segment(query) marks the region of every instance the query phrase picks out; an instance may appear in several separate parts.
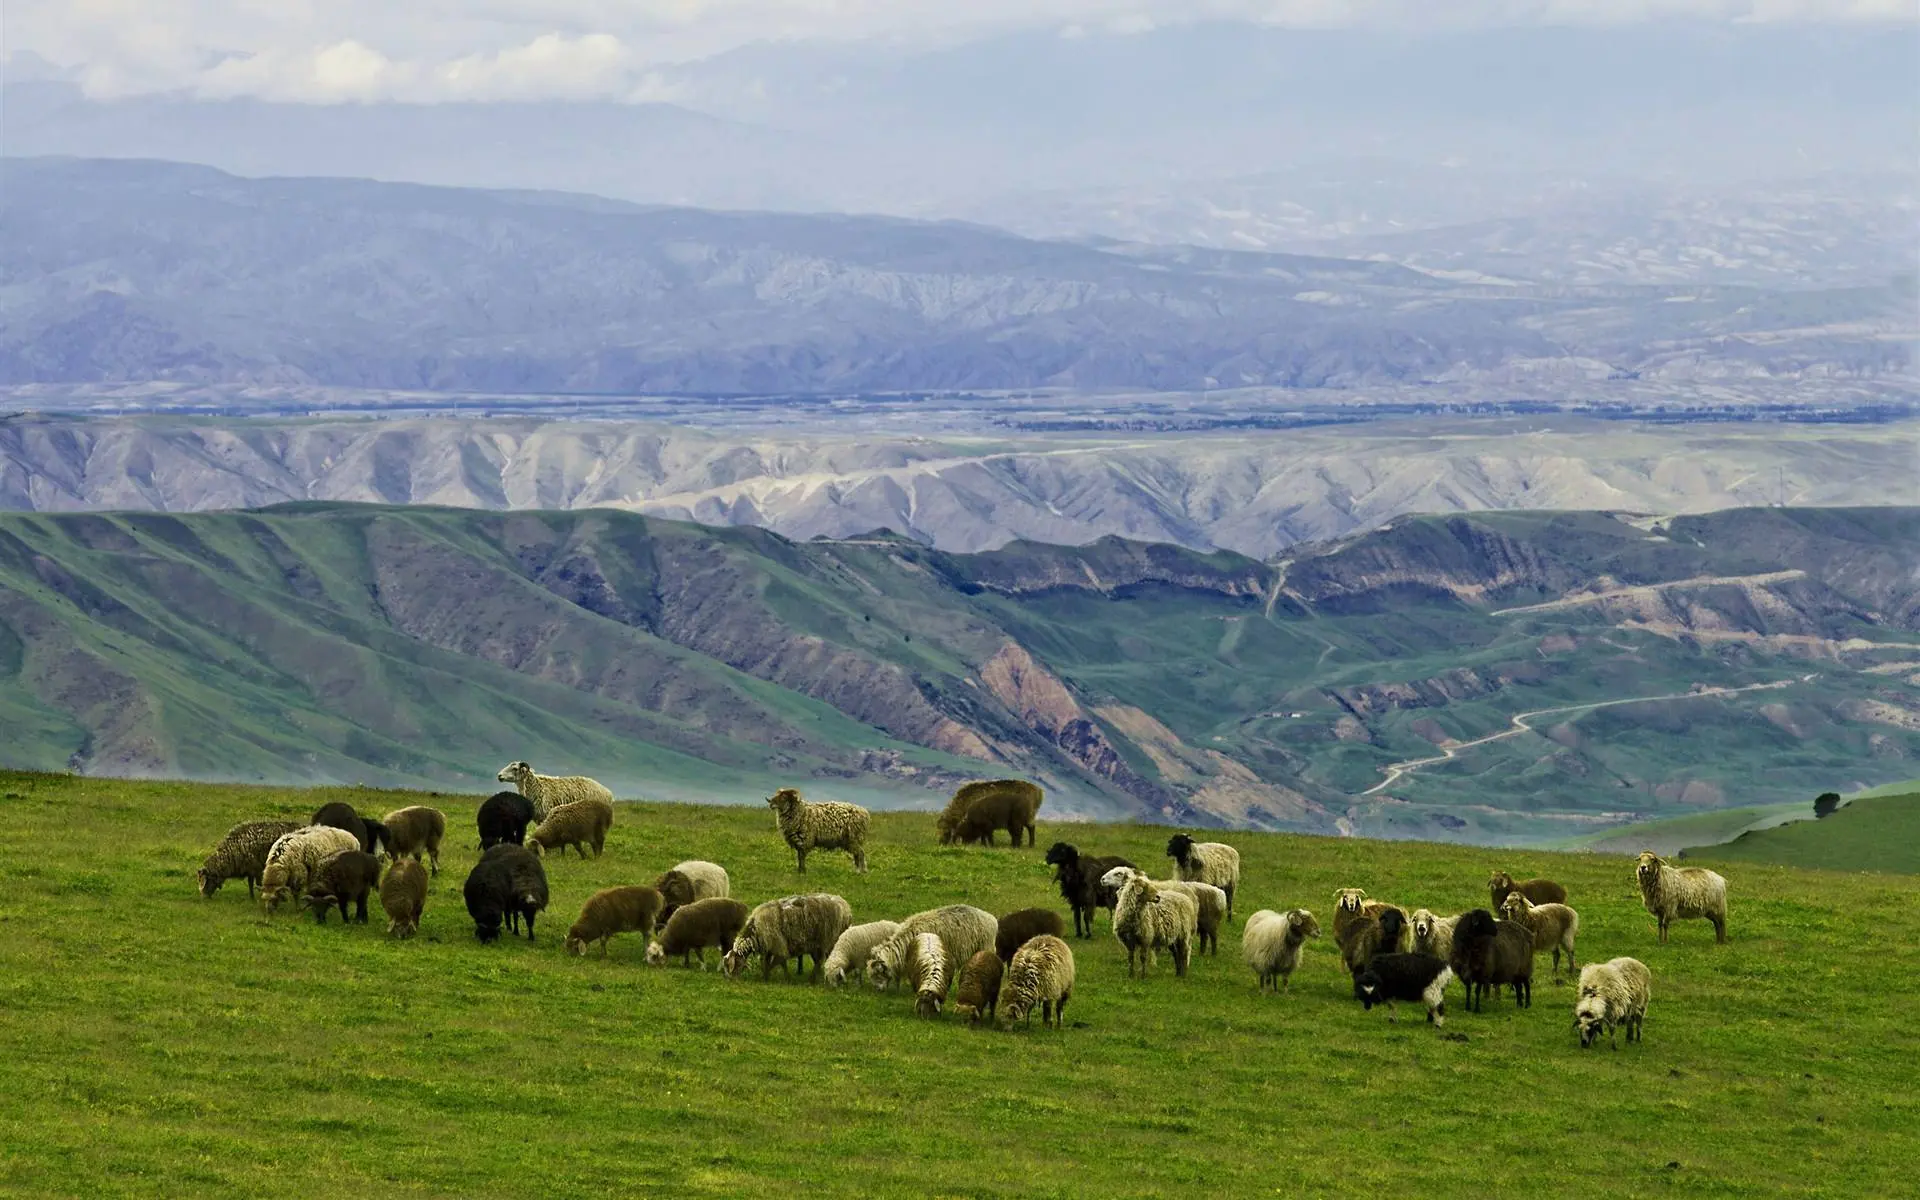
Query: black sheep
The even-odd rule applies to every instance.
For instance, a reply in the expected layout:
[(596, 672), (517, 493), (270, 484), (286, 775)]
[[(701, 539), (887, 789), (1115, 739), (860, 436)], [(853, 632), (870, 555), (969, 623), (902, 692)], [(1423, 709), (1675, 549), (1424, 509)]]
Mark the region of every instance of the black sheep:
[(480, 847), (483, 851), (501, 843), (524, 845), (526, 827), (534, 821), (533, 802), (515, 791), (502, 791), (494, 794), (480, 805), (476, 818), (480, 840)]
[(998, 918), (995, 952), (1002, 962), (1010, 963), (1015, 952), (1031, 938), (1045, 934), (1060, 937), (1064, 936), (1064, 924), (1056, 911), (1043, 908), (1027, 908), (1010, 913)]
[(1515, 922), (1496, 919), (1484, 909), (1475, 909), (1461, 917), (1455, 929), (1451, 967), (1467, 989), (1469, 1011), (1483, 1010), (1486, 995), (1504, 985), (1512, 985), (1517, 1006), (1530, 1007), (1533, 958), (1533, 936), (1529, 929)]
[(355, 904), (354, 922), (367, 923), (369, 893), (378, 888), (380, 880), (380, 865), (378, 859), (368, 852), (347, 850), (335, 853), (321, 862), (308, 882), (305, 901), (312, 909), (318, 923), (324, 924), (329, 908), (337, 904), (343, 921), (348, 921), (348, 905), (350, 901)]
[(1453, 976), (1452, 968), (1437, 957), (1422, 953), (1386, 953), (1374, 955), (1355, 978), (1356, 991), (1368, 1011), (1378, 1003), (1388, 1006), (1391, 1021), (1397, 1020), (1393, 1006), (1397, 1001), (1422, 1002), (1426, 1008), (1428, 1021), (1438, 1026), (1444, 1024), (1444, 991)]
[(520, 845), (502, 844), (490, 848), (471, 871), (463, 889), (468, 910), (476, 925), (476, 935), (482, 943), (497, 940), (503, 922), (516, 934), (524, 917), (528, 941), (534, 940), (534, 926), (536, 913), (545, 908), (548, 900), (547, 880), (539, 859)]
[(367, 821), (359, 815), (352, 805), (341, 801), (334, 801), (326, 804), (316, 811), (310, 824), (341, 829), (353, 834), (359, 842), (363, 852), (372, 853), (376, 845), (373, 833), (369, 830)]
[(1094, 912), (1099, 907), (1113, 908), (1116, 896), (1099, 884), (1102, 877), (1116, 866), (1134, 867), (1130, 861), (1119, 857), (1082, 856), (1073, 845), (1057, 841), (1046, 854), (1045, 861), (1055, 867), (1055, 876), (1062, 897), (1073, 910), (1076, 936), (1091, 937), (1094, 931)]

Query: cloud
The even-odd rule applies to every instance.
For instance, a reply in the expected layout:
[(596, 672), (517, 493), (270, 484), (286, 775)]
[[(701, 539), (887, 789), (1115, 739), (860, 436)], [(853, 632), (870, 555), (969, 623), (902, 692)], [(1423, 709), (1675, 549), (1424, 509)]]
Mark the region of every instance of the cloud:
[(1052, 30), (1065, 37), (1135, 35), (1198, 20), (1233, 20), (1296, 27), (1460, 27), (1547, 24), (1625, 24), (1673, 19), (1743, 23), (1916, 22), (1913, 0), (1454, 0), (1438, 5), (1429, 0), (409, 0), (404, 5), (385, 0), (7, 0), (9, 45), (67, 69), (97, 98), (170, 89), (207, 97), (250, 96), (301, 103), (488, 101), (543, 99), (670, 100), (674, 90), (659, 69), (755, 43), (808, 40), (937, 44), (1017, 29)]

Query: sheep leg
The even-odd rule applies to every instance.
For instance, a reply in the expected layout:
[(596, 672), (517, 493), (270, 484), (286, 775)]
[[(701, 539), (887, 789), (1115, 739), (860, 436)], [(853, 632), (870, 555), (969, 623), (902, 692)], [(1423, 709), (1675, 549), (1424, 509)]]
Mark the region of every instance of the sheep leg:
[(355, 919), (357, 923), (364, 924), (368, 923), (368, 893), (362, 892), (357, 899)]
[(807, 854), (807, 850), (802, 848), (796, 848), (797, 862), (797, 873), (804, 874), (806, 870), (805, 865)]
[(1715, 927), (1717, 944), (1723, 944), (1727, 941), (1724, 916), (1711, 916), (1710, 919)]
[(527, 938), (531, 943), (535, 937), (534, 929), (535, 915), (534, 910), (528, 909), (525, 913), (526, 933)]

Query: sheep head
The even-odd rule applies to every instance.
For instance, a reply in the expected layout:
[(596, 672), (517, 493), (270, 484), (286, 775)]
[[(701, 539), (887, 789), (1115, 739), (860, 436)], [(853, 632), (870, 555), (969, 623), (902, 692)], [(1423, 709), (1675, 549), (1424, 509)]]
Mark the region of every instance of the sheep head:
[(570, 933), (563, 943), (565, 951), (574, 957), (584, 957), (586, 949), (586, 940)]
[(646, 950), (646, 961), (649, 966), (661, 966), (665, 964), (666, 958), (664, 948), (660, 942), (656, 940), (648, 943)]
[(871, 985), (878, 991), (885, 991), (891, 986), (898, 963), (887, 955), (884, 945), (876, 947), (870, 954), (866, 966), (866, 974)]
[(1425, 941), (1433, 937), (1437, 928), (1435, 915), (1429, 910), (1423, 908), (1415, 911), (1412, 917), (1412, 926), (1415, 938)]
[(784, 816), (796, 809), (804, 802), (797, 788), (780, 788), (766, 802), (777, 814)]
[(1321, 936), (1321, 930), (1314, 915), (1310, 911), (1303, 909), (1290, 910), (1287, 917), (1289, 929), (1294, 938), (1301, 939), (1311, 937), (1316, 938)]
[(1516, 890), (1508, 894), (1502, 906), (1502, 912), (1509, 920), (1523, 921), (1530, 910), (1534, 907), (1524, 894)]
[(1642, 889), (1651, 887), (1658, 879), (1663, 862), (1652, 850), (1645, 850), (1638, 856), (1636, 864), (1636, 874)]
[(201, 868), (195, 872), (196, 887), (199, 893), (203, 898), (210, 898), (222, 886), (224, 879), (214, 878), (208, 870)]
[(1495, 936), (1498, 932), (1496, 920), (1491, 913), (1484, 909), (1475, 909), (1460, 917), (1456, 930), (1456, 945), (1467, 943), (1475, 938)]
[(1078, 861), (1079, 853), (1073, 845), (1063, 842), (1055, 842), (1045, 855), (1044, 862), (1058, 869), (1070, 866)]
[(1114, 867), (1103, 874), (1100, 880), (1101, 887), (1112, 889), (1117, 891), (1123, 889), (1136, 876), (1144, 878), (1143, 874), (1134, 868), (1124, 867)]
[(1343, 888), (1336, 891), (1336, 907), (1341, 911), (1359, 914), (1366, 897), (1365, 889), (1355, 888)]
[(1166, 848), (1166, 854), (1170, 857), (1183, 864), (1189, 859), (1194, 843), (1190, 835), (1178, 834), (1169, 839)]
[(529, 763), (522, 761), (515, 761), (502, 768), (495, 778), (499, 782), (506, 782), (518, 785), (534, 777), (534, 772)]
[(923, 992), (917, 996), (915, 1004), (915, 1014), (921, 1017), (930, 1018), (939, 1016), (942, 1005), (942, 998), (930, 992)]
[(1587, 1048), (1595, 1043), (1605, 1024), (1603, 1006), (1597, 997), (1588, 995), (1582, 997), (1576, 1007), (1574, 1023), (1582, 1048)]
[(721, 959), (721, 973), (728, 978), (737, 978), (743, 973), (753, 951), (753, 943), (743, 936), (736, 939), (732, 947)]

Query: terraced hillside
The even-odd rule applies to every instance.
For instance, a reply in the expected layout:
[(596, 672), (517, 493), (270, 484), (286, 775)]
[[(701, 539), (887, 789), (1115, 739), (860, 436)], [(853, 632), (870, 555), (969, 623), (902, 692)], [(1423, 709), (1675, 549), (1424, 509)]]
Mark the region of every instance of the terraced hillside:
[(1048, 784), (1050, 812), (1485, 841), (1567, 838), (1635, 818), (1775, 801), (1909, 777), (1920, 750), (1920, 510), (1744, 510), (1663, 520), (1602, 514), (1506, 513), (1401, 520), (1357, 537), (1298, 548), (1277, 562), (1108, 539), (1081, 548), (1018, 543), (985, 554), (944, 554), (890, 534), (800, 544), (754, 528), (715, 529), (604, 511), (529, 514), (303, 503), (250, 513), (0, 516), (0, 707), (11, 765), (117, 775), (473, 786), (510, 758), (602, 776), (624, 794), (752, 800), (777, 781), (915, 807), (936, 807), (957, 779), (1016, 771)]

